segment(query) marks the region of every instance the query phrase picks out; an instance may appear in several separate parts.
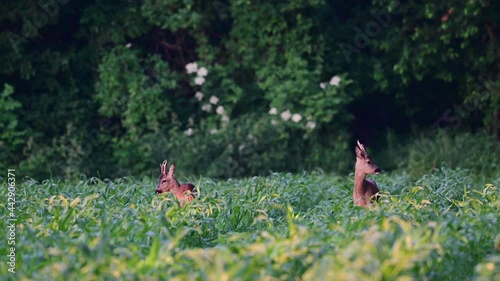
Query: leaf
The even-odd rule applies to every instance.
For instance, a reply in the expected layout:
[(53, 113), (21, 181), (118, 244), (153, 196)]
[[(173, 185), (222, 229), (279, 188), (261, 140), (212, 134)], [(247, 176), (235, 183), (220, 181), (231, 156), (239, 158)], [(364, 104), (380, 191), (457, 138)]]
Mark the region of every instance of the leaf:
[(100, 194), (99, 193), (95, 193), (86, 197), (85, 198), (82, 204), (84, 206), (82, 207), (87, 207), (87, 205), (91, 203), (94, 199), (99, 198)]
[(78, 197), (76, 198), (71, 202), (69, 206), (71, 207), (69, 208), (74, 208), (77, 204), (81, 202), (81, 199)]
[(155, 236), (153, 239), (153, 241), (147, 258), (144, 265), (148, 267), (152, 267), (154, 265), (158, 258), (160, 246), (159, 236)]

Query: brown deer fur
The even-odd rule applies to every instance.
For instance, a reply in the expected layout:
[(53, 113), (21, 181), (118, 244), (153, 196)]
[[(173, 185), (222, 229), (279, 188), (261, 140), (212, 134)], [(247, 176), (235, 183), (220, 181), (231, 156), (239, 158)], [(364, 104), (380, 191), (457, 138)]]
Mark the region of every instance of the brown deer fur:
[(375, 181), (370, 179), (366, 179), (366, 174), (379, 174), (381, 170), (372, 160), (367, 153), (363, 145), (357, 140), (357, 145), (355, 149), (356, 153), (356, 160), (354, 178), (354, 183), (353, 200), (355, 205), (364, 207), (372, 204), (371, 200), (378, 200), (378, 194), (379, 190)]
[(173, 193), (180, 202), (182, 207), (187, 202), (193, 200), (196, 194), (196, 189), (194, 185), (190, 183), (179, 184), (179, 183), (175, 177), (175, 164), (171, 165), (168, 172), (166, 172), (167, 159), (160, 165), (161, 169), (161, 174), (159, 178), (159, 183), (156, 189), (156, 194), (160, 194), (162, 193), (169, 192)]

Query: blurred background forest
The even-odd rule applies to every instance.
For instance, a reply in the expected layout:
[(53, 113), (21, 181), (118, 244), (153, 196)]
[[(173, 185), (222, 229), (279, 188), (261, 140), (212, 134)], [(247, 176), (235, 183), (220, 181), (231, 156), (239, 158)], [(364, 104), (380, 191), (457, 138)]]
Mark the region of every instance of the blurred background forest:
[(442, 164), (467, 168), (487, 176), (500, 176), (500, 68), (500, 1), (419, 1), (401, 2), (393, 0), (349, 1), (302, 0), (284, 1), (219, 0), (215, 1), (171, 0), (103, 0), (87, 1), (65, 0), (4, 1), (0, 9), (0, 55), (2, 64), (0, 78), (0, 169), (17, 168), (20, 175), (40, 179), (50, 177), (97, 176), (104, 177), (157, 175), (160, 162), (166, 158), (177, 163), (181, 176), (232, 177), (262, 175), (272, 171), (322, 170), (348, 174), (354, 165), (353, 148), (356, 138), (365, 143), (371, 155), (384, 170), (405, 169), (416, 176)]

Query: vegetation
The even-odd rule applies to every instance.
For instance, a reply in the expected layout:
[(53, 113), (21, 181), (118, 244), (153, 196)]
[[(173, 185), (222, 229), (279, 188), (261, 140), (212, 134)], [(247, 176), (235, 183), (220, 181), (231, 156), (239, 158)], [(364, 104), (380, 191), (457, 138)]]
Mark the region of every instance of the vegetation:
[(421, 134), (408, 140), (399, 139), (392, 134), (388, 134), (386, 140), (390, 147), (389, 149), (378, 153), (374, 151), (374, 158), (379, 165), (385, 169), (390, 170), (394, 169), (399, 170), (406, 171), (411, 179), (415, 180), (437, 168), (444, 164), (450, 167), (460, 167), (470, 170), (472, 177), (476, 180), (482, 182), (486, 182), (492, 179), (500, 177), (500, 147), (496, 141), (491, 137), (485, 136), (481, 134), (472, 134), (468, 133), (454, 134), (443, 130), (439, 130), (430, 134)]
[(11, 1), (0, 7), (0, 57), (2, 61), (0, 72), (0, 110), (0, 169), (15, 166), (31, 177), (40, 180), (50, 177), (77, 177), (81, 174), (111, 178), (132, 175), (146, 175), (166, 157), (183, 160), (186, 173), (218, 178), (249, 176), (277, 171), (325, 170), (346, 173), (350, 167), (349, 155), (356, 137), (377, 151), (392, 147), (384, 137), (390, 130), (399, 139), (409, 139), (411, 135), (445, 127), (455, 132), (478, 133), (479, 138), (499, 139), (500, 100), (499, 71), (499, 2), (479, 0), (461, 1), (453, 0), (425, 3), (390, 0), (355, 1), (332, 3), (323, 0), (263, 1), (231, 0), (202, 1), (186, 0), (134, 1), (96, 0), (90, 1)]
[[(140, 280), (403, 280), (498, 280), (500, 276), (500, 224), (498, 215), (500, 211), (500, 177), (485, 184), (475, 184), (469, 171), (442, 167), (412, 182), (406, 174), (384, 174), (375, 177), (383, 195), (381, 201), (372, 210), (352, 206), (352, 179), (319, 173), (302, 173), (297, 175), (280, 173), (248, 179), (219, 181), (203, 178), (189, 180), (197, 183), (201, 196), (182, 208), (173, 195), (154, 195), (156, 180), (126, 178), (102, 181), (96, 178), (82, 179), (76, 182), (47, 180), (40, 183), (30, 179), (17, 184), (18, 214), (16, 244), (19, 252), (15, 280)], [(0, 247), (0, 256), (6, 256), (6, 247)], [(6, 230), (6, 220), (0, 220), (0, 227)], [(1, 195), (5, 196), (6, 185), (2, 182)], [(5, 273), (7, 265), (2, 261), (0, 268)]]
[[(448, 0), (438, 2), (385, 0), (334, 1), (316, 0), (273, 1), (269, 0), (88, 0), (26, 0), (5, 2), (0, 8), (0, 171), (17, 170), (16, 220), (17, 273), (6, 277), (27, 280), (468, 280), (500, 280), (500, 146), (500, 1)], [(358, 138), (385, 173), (376, 179), (383, 198), (372, 210), (354, 207), (352, 202), (354, 147)], [(154, 195), (158, 164), (166, 158), (177, 163), (178, 178), (186, 177), (198, 186), (201, 196), (183, 208), (172, 195)], [(2, 199), (8, 195), (7, 183), (0, 172)], [(0, 210), (14, 207), (0, 201)], [(8, 229), (7, 220), (1, 219), (0, 228)], [(0, 246), (0, 255), (6, 257), (8, 249)], [(0, 262), (1, 271), (7, 270), (7, 263)]]

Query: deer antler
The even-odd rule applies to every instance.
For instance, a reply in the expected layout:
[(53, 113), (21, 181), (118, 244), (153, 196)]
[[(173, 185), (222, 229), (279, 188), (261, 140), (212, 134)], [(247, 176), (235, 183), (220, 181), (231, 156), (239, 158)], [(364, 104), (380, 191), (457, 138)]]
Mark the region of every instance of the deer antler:
[(160, 163), (161, 170), (161, 174), (166, 174), (166, 167), (168, 160), (164, 160), (162, 163), (161, 165)]

